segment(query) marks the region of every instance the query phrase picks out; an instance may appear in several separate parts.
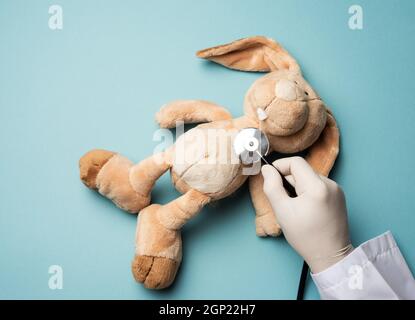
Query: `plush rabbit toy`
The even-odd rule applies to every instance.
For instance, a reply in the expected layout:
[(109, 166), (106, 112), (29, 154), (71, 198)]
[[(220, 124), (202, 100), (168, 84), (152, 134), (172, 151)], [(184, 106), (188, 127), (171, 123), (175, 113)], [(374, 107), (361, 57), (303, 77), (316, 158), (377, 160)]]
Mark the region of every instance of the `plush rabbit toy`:
[[(246, 95), (244, 105), (244, 116), (234, 119), (226, 109), (210, 102), (195, 100), (173, 102), (164, 106), (156, 115), (156, 120), (162, 128), (173, 128), (178, 120), (187, 123), (203, 123), (181, 135), (173, 146), (136, 164), (119, 154), (103, 150), (93, 150), (85, 154), (79, 161), (81, 179), (85, 185), (110, 199), (119, 207), (131, 213), (139, 213), (136, 236), (136, 251), (132, 266), (134, 278), (148, 288), (159, 289), (167, 287), (173, 282), (182, 258), (181, 227), (210, 202), (226, 197), (238, 189), (246, 180), (248, 176), (243, 174), (244, 164), (239, 161), (215, 161), (223, 154), (232, 152), (232, 135), (222, 147), (212, 152), (205, 142), (209, 129), (219, 129), (223, 132), (238, 131), (247, 128), (259, 128), (267, 137), (272, 151), (289, 154), (308, 149), (306, 159), (316, 171), (323, 175), (328, 175), (338, 154), (339, 146), (339, 133), (334, 117), (317, 94), (303, 78), (298, 64), (280, 44), (268, 38), (258, 36), (243, 39), (197, 52), (198, 57), (210, 60), (237, 71), (270, 72), (253, 83)], [(263, 191), (263, 181), (261, 173), (249, 176), (249, 187), (256, 214), (256, 232), (258, 236), (278, 236), (281, 232), (273, 211)], [(157, 179), (169, 169), (173, 184), (183, 195), (166, 205), (150, 204), (151, 191)], [(184, 155), (187, 161), (178, 161)]]

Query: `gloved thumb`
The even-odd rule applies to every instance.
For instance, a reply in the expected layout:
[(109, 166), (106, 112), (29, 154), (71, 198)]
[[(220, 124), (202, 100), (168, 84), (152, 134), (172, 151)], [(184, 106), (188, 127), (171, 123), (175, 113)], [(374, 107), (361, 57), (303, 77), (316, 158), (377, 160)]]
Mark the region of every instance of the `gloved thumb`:
[(270, 165), (264, 165), (261, 169), (262, 174), (264, 178), (264, 182), (263, 189), (271, 203), (275, 200), (276, 201), (280, 201), (289, 198), (288, 194), (283, 185), (282, 179), (279, 173), (275, 168)]

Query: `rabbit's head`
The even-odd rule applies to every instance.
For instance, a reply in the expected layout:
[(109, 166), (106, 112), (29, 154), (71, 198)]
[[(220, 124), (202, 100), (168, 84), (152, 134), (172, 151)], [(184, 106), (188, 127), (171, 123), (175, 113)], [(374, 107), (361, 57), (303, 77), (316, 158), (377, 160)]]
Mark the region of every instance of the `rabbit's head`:
[(273, 150), (285, 153), (292, 153), (304, 150), (313, 144), (318, 138), (325, 127), (327, 119), (327, 109), (317, 94), (303, 78), (299, 66), (293, 57), (275, 41), (260, 36), (238, 40), (232, 43), (203, 50), (196, 53), (199, 57), (211, 60), (230, 68), (242, 71), (269, 72), (268, 74), (255, 81), (248, 91), (245, 97), (244, 109), (246, 115), (257, 122), (259, 127), (268, 137)]

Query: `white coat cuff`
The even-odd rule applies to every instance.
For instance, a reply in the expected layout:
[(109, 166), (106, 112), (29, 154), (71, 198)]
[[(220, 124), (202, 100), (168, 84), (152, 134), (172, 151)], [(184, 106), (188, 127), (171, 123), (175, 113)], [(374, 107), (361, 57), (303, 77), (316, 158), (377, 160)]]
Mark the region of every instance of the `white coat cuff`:
[(389, 231), (362, 244), (343, 259), (327, 269), (319, 273), (311, 275), (323, 299), (415, 299), (415, 281), (392, 235)]
[(362, 244), (343, 259), (325, 270), (315, 274), (311, 273), (313, 280), (318, 286), (320, 288), (324, 290), (339, 284), (343, 281), (348, 280), (353, 273), (355, 266), (365, 266), (368, 262), (372, 261), (377, 255), (397, 247), (397, 245), (390, 231), (389, 231), (381, 235)]

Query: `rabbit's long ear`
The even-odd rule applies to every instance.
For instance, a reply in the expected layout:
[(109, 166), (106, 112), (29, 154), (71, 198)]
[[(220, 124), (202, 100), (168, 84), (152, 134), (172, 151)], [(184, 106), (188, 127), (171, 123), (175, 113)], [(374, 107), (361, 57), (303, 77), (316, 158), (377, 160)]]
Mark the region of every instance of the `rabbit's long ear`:
[(306, 157), (307, 162), (311, 165), (316, 172), (325, 176), (328, 176), (334, 164), (339, 152), (339, 130), (336, 123), (335, 119), (331, 112), (328, 109), (327, 120), (326, 125), (317, 141), (309, 148), (309, 151)]
[(279, 44), (273, 40), (262, 36), (255, 36), (234, 41), (228, 44), (218, 46), (198, 51), (197, 56), (201, 58), (207, 59), (223, 65), (226, 67), (242, 71), (267, 72), (284, 69), (296, 72), (300, 72), (300, 67), (292, 56)]

